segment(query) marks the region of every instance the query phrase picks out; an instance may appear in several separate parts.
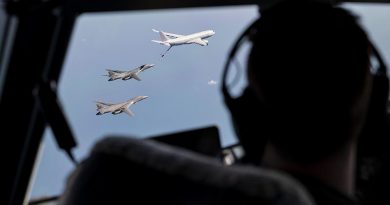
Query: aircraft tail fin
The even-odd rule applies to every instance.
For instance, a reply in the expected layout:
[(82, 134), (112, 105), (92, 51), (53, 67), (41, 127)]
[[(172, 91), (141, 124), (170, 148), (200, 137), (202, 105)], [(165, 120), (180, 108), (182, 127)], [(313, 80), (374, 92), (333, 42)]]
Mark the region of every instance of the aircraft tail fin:
[(104, 103), (97, 101), (95, 101), (96, 105), (98, 111), (105, 106)]
[(116, 73), (112, 70), (108, 69), (106, 69), (108, 73), (109, 74), (105, 76), (107, 76), (111, 78), (111, 77), (115, 76)]
[(156, 40), (152, 40), (152, 42), (158, 43), (166, 46), (172, 46), (170, 44), (165, 42)]
[(162, 31), (159, 31), (155, 29), (151, 29), (155, 32), (158, 32), (160, 36), (161, 41), (164, 41), (162, 42), (169, 40), (169, 39), (166, 34)]

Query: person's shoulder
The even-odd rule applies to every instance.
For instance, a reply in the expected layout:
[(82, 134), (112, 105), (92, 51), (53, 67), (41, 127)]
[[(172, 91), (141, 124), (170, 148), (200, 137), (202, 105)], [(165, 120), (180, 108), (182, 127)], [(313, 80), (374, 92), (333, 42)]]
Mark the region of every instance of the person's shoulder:
[(359, 204), (357, 200), (321, 182), (317, 180), (307, 176), (297, 175), (293, 175), (294, 179), (295, 178), (302, 183), (312, 196), (314, 199), (317, 205), (330, 205), (328, 204), (337, 205), (357, 205)]

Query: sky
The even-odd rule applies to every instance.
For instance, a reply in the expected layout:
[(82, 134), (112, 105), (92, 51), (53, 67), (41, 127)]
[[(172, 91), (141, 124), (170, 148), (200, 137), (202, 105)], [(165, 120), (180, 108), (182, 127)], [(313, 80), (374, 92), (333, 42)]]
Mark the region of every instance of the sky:
[[(77, 159), (81, 160), (86, 157), (93, 144), (98, 140), (110, 135), (121, 135), (142, 138), (168, 133), (214, 125), (218, 126), (223, 147), (237, 142), (230, 124), (230, 117), (223, 103), (220, 87), (222, 70), (228, 51), (234, 41), (247, 25), (259, 15), (255, 6), (229, 7), (132, 12), (120, 12), (89, 14), (79, 17), (69, 46), (59, 84), (59, 97), (79, 145), (74, 151)], [(48, 128), (44, 135), (42, 156), (33, 187), (32, 196), (45, 196), (61, 193), (65, 181), (73, 166), (53, 141), (52, 133)], [(209, 46), (187, 45), (173, 47), (162, 59), (160, 55), (169, 47), (151, 42), (152, 39), (160, 40), (159, 34), (151, 30), (155, 29), (178, 34), (189, 34), (210, 29), (217, 33), (208, 39)], [(148, 98), (130, 107), (135, 116), (131, 117), (125, 114), (113, 115), (109, 114), (96, 116), (95, 100), (113, 103), (122, 102), (139, 95), (146, 95)], [(156, 65), (138, 75), (143, 81), (129, 80), (107, 81), (105, 69), (129, 70), (147, 63)]]
[[(151, 11), (84, 14), (78, 18), (67, 53), (59, 85), (59, 97), (79, 145), (74, 151), (78, 160), (84, 159), (96, 141), (110, 135), (121, 135), (141, 138), (213, 125), (218, 127), (222, 145), (226, 146), (237, 142), (230, 123), (230, 116), (224, 105), (220, 87), (223, 66), (230, 47), (234, 41), (247, 25), (258, 16), (257, 8), (253, 6), (223, 7), (195, 9), (183, 9)], [(32, 197), (57, 195), (62, 192), (68, 176), (74, 167), (55, 143), (50, 129), (46, 129), (41, 149), (41, 155), (32, 187)], [(377, 45), (386, 61), (390, 63), (390, 25), (388, 20), (390, 16), (390, 6), (362, 4), (346, 4), (345, 6), (361, 16), (361, 22)], [(187, 45), (172, 48), (164, 58), (159, 57), (168, 47), (151, 42), (152, 38), (158, 40), (160, 36), (151, 29), (163, 30), (170, 33), (187, 34), (212, 29), (217, 33), (209, 39), (209, 46)], [(118, 103), (139, 95), (148, 95), (148, 98), (130, 107), (135, 116), (130, 118), (127, 114), (114, 115), (108, 114), (97, 116), (94, 101)], [(147, 63), (152, 63), (157, 65), (139, 74), (142, 81), (128, 80), (107, 81), (105, 69), (129, 70)], [(245, 45), (239, 56), (241, 64), (245, 65), (245, 55), (250, 45)], [(233, 90), (237, 95), (245, 84), (245, 79), (243, 76), (240, 85)]]

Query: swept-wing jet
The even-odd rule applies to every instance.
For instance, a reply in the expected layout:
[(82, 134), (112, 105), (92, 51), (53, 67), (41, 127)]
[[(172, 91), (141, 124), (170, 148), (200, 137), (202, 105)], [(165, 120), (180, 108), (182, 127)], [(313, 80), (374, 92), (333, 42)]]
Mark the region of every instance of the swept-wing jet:
[(137, 80), (140, 81), (142, 81), (141, 80), (138, 75), (141, 72), (154, 66), (154, 64), (144, 64), (132, 70), (128, 71), (122, 71), (118, 70), (106, 69), (108, 73), (107, 75), (104, 75), (109, 77), (108, 81), (111, 81), (119, 79), (126, 80), (128, 80), (132, 78)]
[(164, 45), (169, 46), (169, 47), (162, 56), (162, 57), (169, 51), (171, 47), (179, 45), (188, 44), (197, 44), (203, 46), (209, 45), (208, 44), (208, 40), (205, 39), (208, 38), (214, 35), (216, 33), (212, 30), (208, 30), (199, 32), (187, 35), (182, 35), (170, 33), (153, 29), (151, 29), (155, 32), (159, 33), (160, 37), (160, 40), (151, 40), (154, 42)]
[(115, 115), (124, 112), (130, 116), (134, 116), (134, 113), (128, 108), (132, 105), (138, 102), (147, 98), (149, 97), (147, 96), (137, 96), (125, 102), (115, 104), (111, 103), (107, 103), (96, 101), (97, 111), (96, 115), (100, 115), (111, 112), (111, 113)]

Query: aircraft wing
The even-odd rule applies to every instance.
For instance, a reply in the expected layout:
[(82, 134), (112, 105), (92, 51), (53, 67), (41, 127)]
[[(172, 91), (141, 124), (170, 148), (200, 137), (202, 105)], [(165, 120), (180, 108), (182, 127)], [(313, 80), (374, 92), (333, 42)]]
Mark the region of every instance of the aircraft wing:
[(207, 42), (206, 42), (200, 38), (195, 38), (197, 39), (194, 39), (188, 42), (190, 43), (194, 43), (198, 44), (202, 46), (206, 46), (207, 44)]
[(163, 32), (166, 36), (174, 38), (176, 38), (184, 36), (184, 35), (175, 34), (171, 33)]
[(141, 81), (141, 80), (138, 75), (134, 74), (132, 77), (137, 80), (140, 81)]
[(130, 117), (134, 116), (134, 114), (131, 110), (126, 108), (126, 109), (123, 110), (123, 112), (124, 112), (130, 116)]
[(109, 69), (105, 69), (110, 72), (120, 73), (124, 73), (126, 71), (115, 70)]
[(111, 103), (106, 103), (98, 101), (95, 101), (97, 106), (103, 106), (101, 105), (106, 106), (115, 105)]

